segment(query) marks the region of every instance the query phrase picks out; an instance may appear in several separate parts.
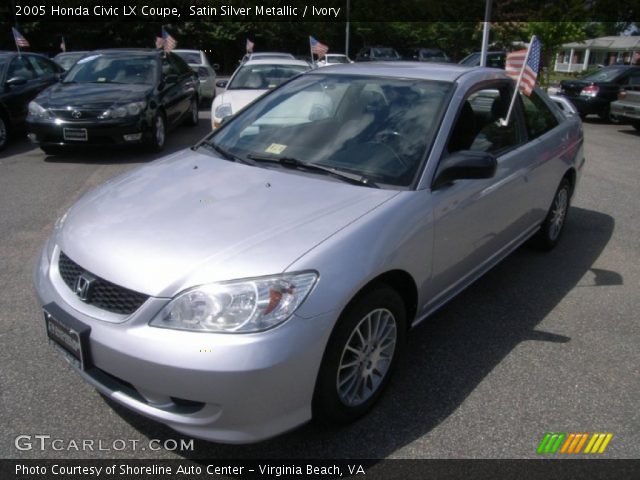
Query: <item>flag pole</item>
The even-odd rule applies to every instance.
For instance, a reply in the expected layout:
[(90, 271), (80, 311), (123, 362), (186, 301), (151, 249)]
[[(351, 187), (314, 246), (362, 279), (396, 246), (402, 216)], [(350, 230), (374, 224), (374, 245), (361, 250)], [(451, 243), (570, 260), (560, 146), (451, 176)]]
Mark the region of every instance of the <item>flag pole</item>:
[(314, 63), (314, 57), (312, 44), (311, 40), (311, 36), (309, 36), (309, 44), (310, 48), (311, 62), (312, 66)]
[(507, 114), (506, 119), (500, 121), (502, 126), (507, 126), (509, 122), (512, 111), (515, 103), (516, 97), (519, 91), (520, 84), (529, 58), (531, 49), (535, 38), (535, 34), (531, 38), (521, 69), (515, 88), (510, 104)]

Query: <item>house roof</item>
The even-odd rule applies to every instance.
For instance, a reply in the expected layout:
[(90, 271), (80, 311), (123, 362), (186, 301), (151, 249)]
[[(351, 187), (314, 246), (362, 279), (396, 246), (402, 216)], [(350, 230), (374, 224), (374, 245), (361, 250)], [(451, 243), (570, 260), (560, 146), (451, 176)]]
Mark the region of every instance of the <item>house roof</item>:
[(574, 48), (575, 49), (587, 49), (585, 48), (615, 51), (629, 51), (640, 50), (640, 36), (608, 36), (591, 39), (589, 39), (579, 42), (574, 42), (563, 44), (562, 47), (566, 49)]

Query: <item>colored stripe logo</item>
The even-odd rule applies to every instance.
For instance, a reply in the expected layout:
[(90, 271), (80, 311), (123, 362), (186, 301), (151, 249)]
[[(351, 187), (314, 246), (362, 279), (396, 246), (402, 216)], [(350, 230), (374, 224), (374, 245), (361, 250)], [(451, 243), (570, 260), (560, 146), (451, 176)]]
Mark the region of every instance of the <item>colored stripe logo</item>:
[(558, 453), (565, 454), (600, 454), (604, 453), (608, 445), (613, 437), (613, 433), (561, 433), (548, 432), (544, 436), (537, 448), (537, 454), (554, 454)]

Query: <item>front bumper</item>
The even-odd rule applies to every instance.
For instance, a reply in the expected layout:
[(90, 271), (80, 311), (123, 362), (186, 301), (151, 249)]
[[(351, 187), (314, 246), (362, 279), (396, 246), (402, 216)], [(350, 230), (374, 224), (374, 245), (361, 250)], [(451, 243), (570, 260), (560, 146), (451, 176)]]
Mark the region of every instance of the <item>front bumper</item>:
[[(147, 140), (151, 134), (150, 123), (140, 118), (129, 118), (112, 120), (68, 121), (58, 119), (41, 121), (27, 118), (28, 137), (34, 143), (45, 146), (100, 146), (138, 144)], [(64, 128), (79, 129), (86, 129), (87, 140), (73, 140), (65, 139)], [(139, 138), (132, 140), (125, 139), (125, 135), (138, 135)]]
[(52, 304), (77, 320), (90, 327), (89, 344), (91, 367), (83, 371), (74, 367), (84, 379), (109, 398), (132, 410), (193, 437), (229, 443), (247, 443), (266, 439), (302, 424), (311, 418), (311, 404), (317, 374), (335, 315), (330, 313), (312, 318), (293, 317), (280, 326), (265, 332), (253, 334), (219, 334), (188, 332), (151, 327), (147, 324), (169, 300), (151, 297), (140, 309), (128, 317), (98, 318), (90, 313), (90, 306), (84, 307), (61, 279), (56, 266), (60, 248), (54, 247), (51, 262), (44, 248), (36, 268), (34, 282), (39, 299), (43, 305)]

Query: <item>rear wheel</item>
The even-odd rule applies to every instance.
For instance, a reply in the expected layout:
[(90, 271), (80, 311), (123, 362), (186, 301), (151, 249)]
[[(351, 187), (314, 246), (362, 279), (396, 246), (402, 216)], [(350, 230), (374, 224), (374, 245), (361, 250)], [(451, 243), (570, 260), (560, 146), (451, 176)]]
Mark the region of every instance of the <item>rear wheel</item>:
[(0, 151), (7, 147), (9, 137), (9, 127), (8, 122), (3, 114), (0, 114)]
[(406, 323), (406, 311), (402, 299), (396, 291), (385, 285), (380, 285), (357, 298), (343, 313), (330, 338), (323, 360), (316, 384), (313, 403), (314, 416), (336, 423), (346, 423), (356, 420), (370, 410), (380, 397), (390, 378), (405, 341)]
[(549, 251), (554, 248), (559, 241), (565, 224), (568, 211), (570, 205), (571, 187), (570, 182), (564, 177), (555, 195), (552, 204), (544, 221), (538, 233), (534, 236), (533, 241), (534, 245), (540, 249)]
[(197, 97), (194, 97), (191, 102), (185, 123), (189, 126), (197, 126), (199, 119), (199, 114), (198, 101)]

